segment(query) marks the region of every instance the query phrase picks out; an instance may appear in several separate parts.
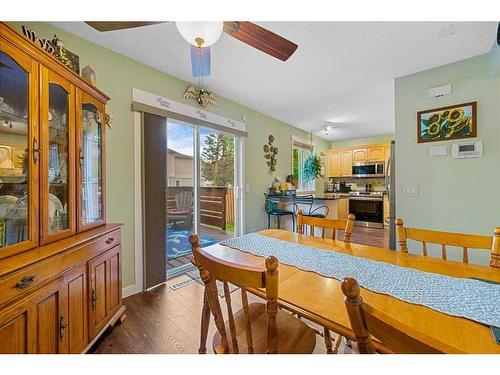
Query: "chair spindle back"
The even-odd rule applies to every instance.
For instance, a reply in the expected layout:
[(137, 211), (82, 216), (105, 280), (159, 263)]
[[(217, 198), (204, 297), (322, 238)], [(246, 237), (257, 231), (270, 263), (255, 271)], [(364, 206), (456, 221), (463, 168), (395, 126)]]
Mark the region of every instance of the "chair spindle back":
[(309, 235), (314, 237), (315, 227), (322, 228), (322, 238), (326, 237), (325, 236), (325, 229), (332, 229), (332, 239), (335, 240), (336, 238), (336, 230), (344, 230), (344, 242), (350, 242), (350, 240), (354, 224), (355, 216), (352, 214), (349, 215), (347, 220), (339, 219), (331, 219), (312, 217), (303, 215), (302, 211), (299, 209), (297, 216), (297, 233), (302, 234), (306, 234), (305, 228), (306, 224), (309, 228)]
[(219, 259), (203, 251), (199, 244), (199, 239), (197, 235), (191, 235), (189, 239), (192, 246), (193, 262), (198, 268), (205, 287), (205, 291), (216, 326), (221, 338), (221, 346), (215, 349), (215, 353), (229, 353), (229, 343), (221, 307), (219, 301), (217, 286), (217, 281), (222, 282), (227, 309), (229, 328), (233, 353), (239, 353), (235, 322), (231, 304), (231, 296), (228, 283), (241, 287), (243, 311), (245, 318), (245, 335), (249, 354), (253, 353), (252, 334), (249, 313), (248, 299), (245, 288), (265, 288), (266, 294), (268, 319), (267, 324), (267, 353), (277, 353), (277, 343), (278, 343), (276, 318), (278, 310), (277, 298), (279, 281), (278, 260), (273, 256), (268, 257), (265, 262), (265, 269), (239, 265)]
[(416, 354), (457, 353), (457, 350), (445, 343), (436, 340), (431, 337), (421, 334), (409, 327), (400, 323), (388, 315), (364, 303), (360, 295), (360, 287), (356, 280), (352, 278), (345, 278), (341, 285), (342, 291), (345, 296), (345, 303), (347, 311), (356, 340), (359, 352), (362, 354), (371, 354), (376, 352), (372, 336), (380, 341), (379, 347), (383, 348), (383, 352), (389, 353)]
[(428, 256), (428, 249), (427, 244), (430, 243), (441, 245), (441, 258), (447, 260), (447, 246), (452, 246), (462, 248), (462, 262), (467, 264), (469, 259), (468, 254), (468, 249), (489, 249), (491, 254), (490, 266), (500, 268), (500, 227), (495, 228), (493, 237), (487, 236), (436, 231), (405, 227), (402, 219), (399, 218), (395, 220), (400, 248), (403, 253), (408, 253), (407, 239), (418, 241), (422, 243), (422, 252), (424, 256)]

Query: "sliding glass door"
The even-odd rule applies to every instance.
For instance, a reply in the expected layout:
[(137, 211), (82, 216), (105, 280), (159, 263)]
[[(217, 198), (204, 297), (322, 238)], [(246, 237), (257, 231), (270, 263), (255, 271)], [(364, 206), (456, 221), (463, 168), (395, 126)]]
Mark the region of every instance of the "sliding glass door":
[(195, 152), (195, 127), (189, 124), (167, 120), (167, 147), (166, 154), (167, 175), (166, 202), (167, 242), (166, 246), (167, 262), (167, 275), (173, 270), (181, 271), (190, 267), (190, 250), (189, 237), (195, 230)]
[(171, 119), (167, 120), (167, 139), (166, 162), (167, 167), (166, 196), (167, 205), (166, 210), (167, 234), (166, 252), (167, 258), (167, 277), (172, 277), (186, 272), (193, 268), (190, 262), (191, 249), (188, 238), (193, 232), (200, 236), (200, 244), (205, 247), (231, 237), (235, 234), (235, 224), (237, 220), (235, 194), (236, 170), (235, 166), (237, 137), (231, 134)]
[(199, 184), (200, 222), (199, 232), (204, 243), (211, 244), (234, 236), (235, 212), (234, 190), (235, 184), (235, 135), (206, 128), (199, 128), (200, 180)]

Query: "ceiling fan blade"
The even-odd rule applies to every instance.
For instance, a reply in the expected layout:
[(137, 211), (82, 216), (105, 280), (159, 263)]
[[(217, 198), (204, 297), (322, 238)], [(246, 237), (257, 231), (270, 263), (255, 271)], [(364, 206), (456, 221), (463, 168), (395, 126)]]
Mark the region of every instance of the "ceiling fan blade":
[(500, 47), (500, 23), (499, 21), (497, 32), (497, 43)]
[(210, 47), (198, 47), (191, 45), (191, 55), (192, 73), (193, 77), (199, 77), (210, 76), (211, 72), (211, 62)]
[(283, 61), (286, 61), (295, 51), (298, 47), (298, 45), (274, 33), (251, 22), (245, 21), (233, 21), (231, 22), (224, 22), (224, 31), (231, 36), (259, 50)]
[(118, 30), (133, 28), (163, 23), (169, 21), (85, 21), (85, 23), (97, 30), (101, 32), (111, 31)]

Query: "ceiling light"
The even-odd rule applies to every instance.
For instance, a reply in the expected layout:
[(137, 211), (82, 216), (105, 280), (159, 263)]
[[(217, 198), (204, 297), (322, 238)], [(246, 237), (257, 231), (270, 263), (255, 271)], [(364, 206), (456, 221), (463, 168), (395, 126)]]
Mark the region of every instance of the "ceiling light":
[(175, 22), (177, 28), (182, 37), (188, 42), (193, 45), (197, 47), (207, 47), (212, 45), (217, 42), (221, 35), (223, 30), (223, 22), (221, 21), (219, 22)]

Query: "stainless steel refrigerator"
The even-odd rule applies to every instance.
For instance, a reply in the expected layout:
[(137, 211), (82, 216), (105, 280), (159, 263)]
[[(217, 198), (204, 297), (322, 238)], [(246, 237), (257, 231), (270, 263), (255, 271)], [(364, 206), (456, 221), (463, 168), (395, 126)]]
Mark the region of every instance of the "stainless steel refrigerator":
[(395, 142), (393, 139), (390, 146), (390, 156), (387, 163), (386, 170), (385, 180), (386, 190), (388, 196), (389, 206), (389, 217), (385, 219), (389, 221), (389, 245), (390, 249), (396, 250), (396, 227), (395, 223), (396, 215), (396, 195), (395, 172), (395, 162), (396, 158), (395, 149)]

